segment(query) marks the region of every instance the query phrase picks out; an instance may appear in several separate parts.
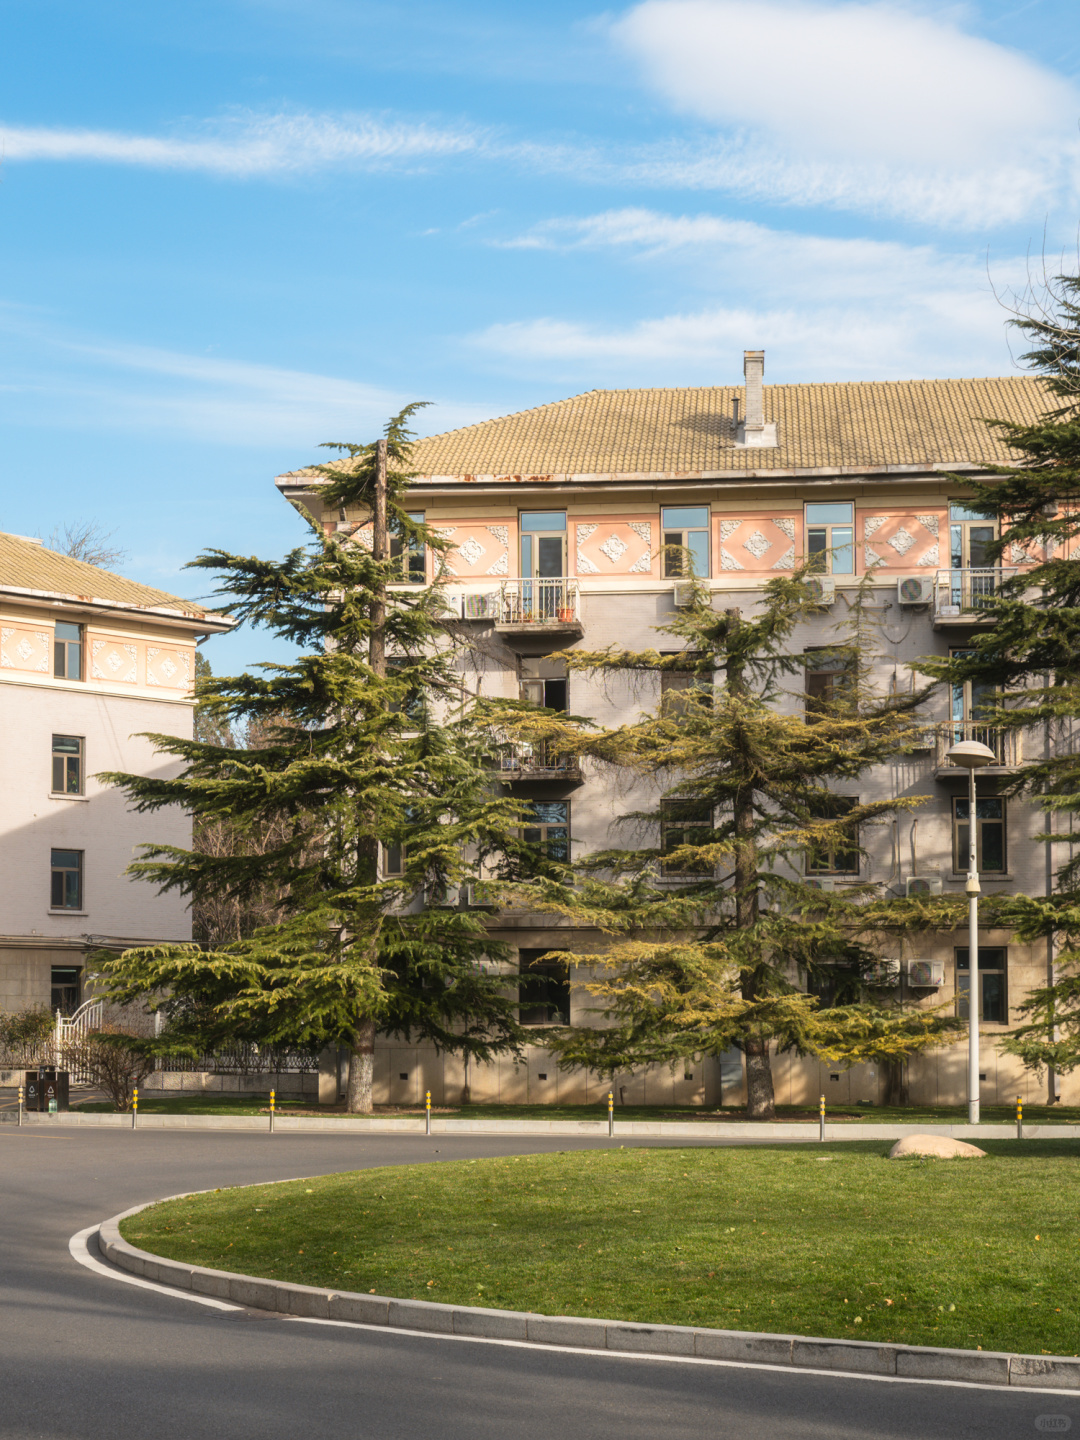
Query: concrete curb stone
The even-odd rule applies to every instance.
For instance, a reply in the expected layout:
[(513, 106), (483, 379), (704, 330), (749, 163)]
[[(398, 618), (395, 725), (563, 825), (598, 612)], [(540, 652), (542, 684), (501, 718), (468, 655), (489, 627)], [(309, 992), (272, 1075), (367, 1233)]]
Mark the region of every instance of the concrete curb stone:
[(331, 1319), (425, 1333), (495, 1339), (644, 1355), (682, 1356), (858, 1374), (1022, 1387), (1080, 1390), (1080, 1359), (926, 1347), (881, 1345), (873, 1342), (644, 1324), (584, 1317), (552, 1316), (329, 1290), (183, 1264), (136, 1248), (120, 1236), (119, 1224), (159, 1201), (133, 1207), (101, 1223), (97, 1234), (102, 1254), (120, 1269), (180, 1289), (228, 1300), (240, 1306), (306, 1318)]

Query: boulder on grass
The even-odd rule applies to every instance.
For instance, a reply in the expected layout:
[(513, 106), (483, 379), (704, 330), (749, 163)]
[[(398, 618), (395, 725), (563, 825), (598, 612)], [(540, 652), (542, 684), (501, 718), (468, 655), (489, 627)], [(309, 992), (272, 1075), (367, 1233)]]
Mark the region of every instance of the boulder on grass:
[(972, 1158), (985, 1157), (987, 1152), (971, 1144), (945, 1136), (923, 1134), (908, 1136), (898, 1141), (891, 1150), (888, 1158), (893, 1159), (915, 1156), (925, 1156), (935, 1158)]

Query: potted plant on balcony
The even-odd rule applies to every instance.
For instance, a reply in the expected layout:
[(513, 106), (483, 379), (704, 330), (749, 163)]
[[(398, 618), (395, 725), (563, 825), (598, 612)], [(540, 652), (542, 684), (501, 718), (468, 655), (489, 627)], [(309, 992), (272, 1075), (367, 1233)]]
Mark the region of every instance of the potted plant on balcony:
[(557, 610), (557, 617), (559, 621), (564, 623), (573, 621), (575, 617), (574, 614), (574, 609), (572, 605), (560, 605)]

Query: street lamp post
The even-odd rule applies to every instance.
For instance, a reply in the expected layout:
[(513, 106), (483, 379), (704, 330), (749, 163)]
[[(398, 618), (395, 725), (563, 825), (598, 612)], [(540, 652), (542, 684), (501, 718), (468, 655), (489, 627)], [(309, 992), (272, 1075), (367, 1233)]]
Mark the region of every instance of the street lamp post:
[(996, 761), (997, 757), (991, 748), (977, 741), (963, 741), (952, 746), (945, 754), (955, 765), (969, 770), (969, 859), (966, 890), (969, 902), (969, 999), (968, 1116), (970, 1124), (980, 1124), (979, 1036), (980, 1002), (978, 930), (978, 896), (980, 892), (977, 849), (976, 791), (976, 770)]

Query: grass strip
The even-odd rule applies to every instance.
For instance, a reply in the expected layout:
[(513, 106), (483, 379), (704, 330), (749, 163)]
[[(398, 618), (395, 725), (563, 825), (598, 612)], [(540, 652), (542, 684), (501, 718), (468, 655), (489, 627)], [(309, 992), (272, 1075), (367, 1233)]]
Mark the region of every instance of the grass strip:
[(882, 1142), (742, 1148), (634, 1149), (561, 1153), (366, 1170), (276, 1185), (227, 1190), (157, 1205), (123, 1223), (122, 1232), (131, 1243), (169, 1258), (281, 1280), (355, 1291), (536, 1312), (917, 1344), (1069, 1355), (1080, 1353), (1079, 1146), (1071, 1141), (986, 1141), (987, 1160), (887, 1162)]

